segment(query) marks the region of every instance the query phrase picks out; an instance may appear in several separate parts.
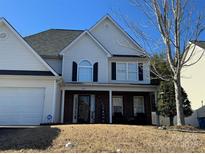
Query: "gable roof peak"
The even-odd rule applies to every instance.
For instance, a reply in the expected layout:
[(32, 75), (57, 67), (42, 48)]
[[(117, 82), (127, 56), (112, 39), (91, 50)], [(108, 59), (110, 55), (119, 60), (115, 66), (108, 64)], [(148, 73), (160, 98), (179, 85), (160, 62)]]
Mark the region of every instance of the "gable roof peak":
[(58, 76), (58, 75), (44, 60), (40, 57), (41, 56), (37, 54), (34, 50), (23, 38), (16, 30), (5, 18), (1, 18), (0, 21), (1, 22), (3, 22), (8, 28), (17, 38), (18, 39), (22, 42), (24, 46), (28, 48), (29, 52), (30, 50), (31, 52), (39, 61), (41, 63), (56, 76)]
[(111, 15), (107, 13), (106, 15), (101, 18), (101, 19), (97, 21), (95, 25), (90, 28), (89, 31), (92, 31), (94, 29), (101, 23), (105, 20), (107, 19), (118, 29), (130, 40), (131, 40), (131, 41), (141, 52), (146, 53), (145, 49), (142, 48), (139, 43), (135, 42), (137, 41), (131, 37), (118, 23), (113, 19)]
[(110, 52), (95, 38), (89, 31), (90, 30), (86, 30), (78, 36), (75, 40), (70, 43), (72, 44), (70, 44), (66, 47), (60, 52), (60, 55), (64, 55), (65, 51), (66, 53), (68, 48), (69, 48), (79, 40), (82, 36), (86, 34), (100, 47), (105, 53), (108, 57), (111, 57), (112, 56)]
[(4, 20), (4, 21), (8, 22), (4, 17), (0, 17), (0, 21)]
[(205, 49), (205, 40), (191, 40), (190, 42), (204, 49)]

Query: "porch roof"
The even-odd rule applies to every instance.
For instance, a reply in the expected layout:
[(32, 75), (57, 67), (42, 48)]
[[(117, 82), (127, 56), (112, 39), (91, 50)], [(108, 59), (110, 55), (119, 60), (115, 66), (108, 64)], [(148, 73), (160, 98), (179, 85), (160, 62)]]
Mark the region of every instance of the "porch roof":
[(144, 92), (156, 92), (158, 90), (158, 86), (157, 85), (145, 84), (141, 84), (123, 83), (84, 83), (74, 82), (70, 82), (68, 83), (64, 83), (63, 87), (62, 85), (61, 88), (63, 90), (82, 90), (87, 91), (91, 90), (94, 91), (127, 91)]

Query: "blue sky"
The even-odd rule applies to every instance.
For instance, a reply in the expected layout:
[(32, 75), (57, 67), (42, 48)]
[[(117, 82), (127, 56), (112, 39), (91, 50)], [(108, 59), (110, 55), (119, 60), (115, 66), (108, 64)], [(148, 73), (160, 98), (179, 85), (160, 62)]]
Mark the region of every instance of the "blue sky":
[(134, 14), (134, 10), (128, 10), (132, 8), (129, 1), (125, 0), (0, 0), (0, 16), (4, 17), (16, 28), (18, 32), (24, 36), (47, 29), (52, 28), (77, 29), (88, 29), (107, 13), (111, 14), (116, 20), (114, 13), (115, 14), (120, 9), (125, 13), (129, 15)]
[[(131, 5), (129, 0), (0, 0), (0, 16), (6, 18), (15, 28), (22, 36), (26, 36), (32, 34), (48, 29), (52, 28), (69, 29), (88, 29), (98, 21), (102, 17), (107, 13), (109, 13), (127, 32), (133, 36), (131, 30), (129, 30), (118, 16), (120, 11), (124, 16), (129, 16), (129, 19), (133, 21), (138, 24), (145, 22), (145, 18), (142, 12)], [(196, 3), (197, 9), (204, 9), (205, 4), (205, 0), (195, 0), (194, 2)], [(155, 30), (150, 29), (145, 31), (152, 35), (154, 38), (159, 36)], [(205, 35), (200, 38), (205, 40)]]

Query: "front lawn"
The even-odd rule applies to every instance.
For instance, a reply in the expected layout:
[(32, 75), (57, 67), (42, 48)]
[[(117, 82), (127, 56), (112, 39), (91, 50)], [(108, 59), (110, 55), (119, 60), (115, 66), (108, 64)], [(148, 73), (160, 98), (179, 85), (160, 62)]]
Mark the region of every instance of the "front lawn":
[(151, 126), (115, 125), (100, 125), (70, 125), (46, 126), (42, 126), (38, 128), (28, 129), (0, 129), (0, 152), (205, 152), (205, 134), (195, 133), (188, 133), (172, 131), (164, 130), (160, 130), (155, 127)]

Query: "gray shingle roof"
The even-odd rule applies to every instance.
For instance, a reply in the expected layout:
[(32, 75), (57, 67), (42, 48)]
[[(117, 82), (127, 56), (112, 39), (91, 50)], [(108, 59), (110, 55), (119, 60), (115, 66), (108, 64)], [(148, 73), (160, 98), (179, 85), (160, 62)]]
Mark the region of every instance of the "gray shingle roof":
[(73, 30), (55, 29), (50, 29), (33, 35), (28, 36), (24, 38), (29, 45), (41, 56), (46, 56), (57, 57), (63, 48), (64, 48), (68, 45), (84, 31), (82, 30)]
[(205, 41), (191, 41), (194, 43), (198, 46), (204, 49), (205, 49)]
[[(85, 31), (81, 30), (75, 30), (57, 29), (51, 29), (35, 34), (25, 37), (24, 38), (27, 43), (41, 56), (44, 58), (45, 57), (52, 57), (56, 58), (59, 57), (59, 53), (74, 40), (82, 33)], [(112, 56), (121, 57), (144, 57), (141, 53), (139, 56), (139, 53), (134, 53), (127, 54), (129, 53), (123, 54), (125, 53), (117, 53), (119, 54), (110, 53), (114, 55)]]

